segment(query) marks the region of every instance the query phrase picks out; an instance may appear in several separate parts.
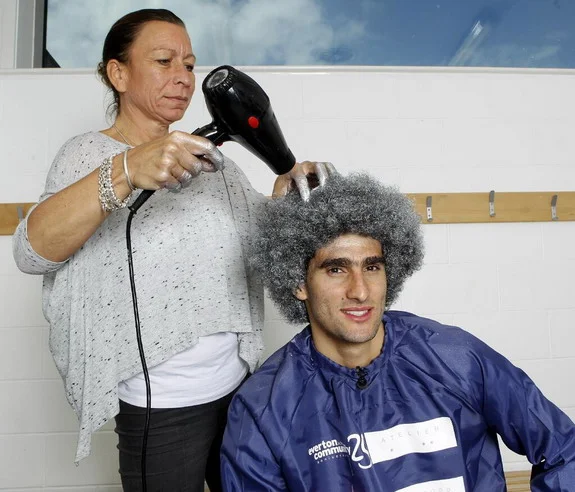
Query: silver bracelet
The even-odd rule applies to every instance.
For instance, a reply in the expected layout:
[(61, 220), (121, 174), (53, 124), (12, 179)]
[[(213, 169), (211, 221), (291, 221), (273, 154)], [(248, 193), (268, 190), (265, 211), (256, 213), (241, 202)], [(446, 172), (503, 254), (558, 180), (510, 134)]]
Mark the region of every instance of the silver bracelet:
[(128, 151), (130, 149), (126, 149), (123, 154), (123, 165), (124, 173), (126, 177), (127, 183), (130, 188), (132, 192), (136, 190), (136, 188), (133, 184), (130, 178), (128, 167), (128, 161), (127, 157)]
[(131, 193), (126, 199), (122, 201), (117, 197), (113, 188), (112, 179), (112, 164), (114, 156), (110, 156), (104, 160), (99, 169), (98, 182), (98, 191), (99, 199), (103, 212), (110, 212), (124, 208), (127, 206)]

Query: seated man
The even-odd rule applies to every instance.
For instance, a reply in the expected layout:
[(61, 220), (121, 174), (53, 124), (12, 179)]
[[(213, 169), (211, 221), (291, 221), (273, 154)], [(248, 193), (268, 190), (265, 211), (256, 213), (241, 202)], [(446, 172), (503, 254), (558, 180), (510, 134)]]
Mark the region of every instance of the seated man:
[(464, 330), (410, 314), (386, 309), (397, 297), (406, 278), (421, 266), (423, 253), (420, 224), (408, 198), (365, 175), (335, 176), (322, 187), (313, 191), (307, 203), (294, 194), (266, 203), (252, 259), (274, 301), (290, 322), (309, 322), (309, 326), (273, 355), (241, 388), (231, 404), (222, 450), (222, 478), (226, 491), (268, 491), (289, 490), (293, 492), (340, 491), (407, 492), (500, 492), (506, 489), (497, 435), (514, 451), (525, 455), (533, 465), (532, 491), (575, 491), (575, 427), (572, 421), (545, 397), (524, 372)]

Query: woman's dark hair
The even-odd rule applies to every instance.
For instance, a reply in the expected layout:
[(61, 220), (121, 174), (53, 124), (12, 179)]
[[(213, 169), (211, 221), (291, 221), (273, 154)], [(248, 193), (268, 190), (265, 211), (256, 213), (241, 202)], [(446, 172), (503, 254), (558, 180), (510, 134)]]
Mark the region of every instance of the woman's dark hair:
[(258, 216), (258, 232), (254, 235), (250, 255), (250, 263), (259, 274), (271, 298), (288, 321), (294, 323), (304, 323), (308, 321), (305, 303), (294, 296), (295, 289), (305, 282), (309, 263), (318, 250), (343, 234), (356, 234), (378, 240), (382, 245), (387, 281), (386, 308), (395, 301), (407, 278), (421, 267), (424, 255), (424, 246), (420, 220), (410, 199), (391, 186), (386, 186), (367, 174), (359, 173), (347, 176), (335, 175), (329, 178), (324, 186), (313, 190), (308, 201), (303, 201), (297, 192), (290, 192), (287, 196), (269, 201), (263, 205)]
[(102, 55), (102, 60), (98, 63), (97, 72), (103, 82), (110, 90), (113, 96), (113, 100), (107, 111), (108, 115), (113, 115), (119, 111), (120, 107), (120, 101), (118, 93), (110, 81), (107, 74), (107, 65), (110, 60), (115, 59), (126, 64), (129, 60), (129, 51), (137, 36), (140, 32), (145, 24), (152, 21), (162, 21), (178, 25), (185, 28), (185, 23), (177, 16), (172, 12), (166, 9), (142, 9), (127, 14), (115, 22), (105, 38)]

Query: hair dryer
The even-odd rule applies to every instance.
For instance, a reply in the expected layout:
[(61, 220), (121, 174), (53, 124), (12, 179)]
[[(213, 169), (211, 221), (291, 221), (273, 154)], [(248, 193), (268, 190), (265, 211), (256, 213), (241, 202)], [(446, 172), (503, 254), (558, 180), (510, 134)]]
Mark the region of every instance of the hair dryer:
[[(223, 65), (211, 71), (206, 77), (202, 85), (202, 89), (208, 110), (212, 118), (212, 122), (196, 130), (192, 133), (207, 138), (217, 145), (230, 140), (240, 144), (268, 165), (273, 172), (278, 175), (289, 172), (295, 164), (295, 158), (286, 143), (271, 106), (269, 98), (262, 88), (249, 76), (231, 66)], [(155, 190), (143, 190), (135, 201), (129, 208), (135, 213), (148, 198), (153, 194)]]

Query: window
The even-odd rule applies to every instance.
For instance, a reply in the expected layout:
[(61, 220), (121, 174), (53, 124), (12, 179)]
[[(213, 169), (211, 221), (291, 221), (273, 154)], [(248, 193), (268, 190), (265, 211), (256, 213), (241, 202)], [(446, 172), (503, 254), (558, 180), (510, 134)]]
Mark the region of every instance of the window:
[(51, 57), (56, 65), (62, 67), (95, 67), (99, 60), (104, 37), (114, 21), (129, 11), (147, 7), (161, 7), (170, 9), (185, 21), (200, 65), (371, 65), (394, 66), (467, 66), (575, 68), (575, 1), (571, 0), (166, 0), (158, 1), (148, 0), (47, 0), (46, 44), (48, 65)]

